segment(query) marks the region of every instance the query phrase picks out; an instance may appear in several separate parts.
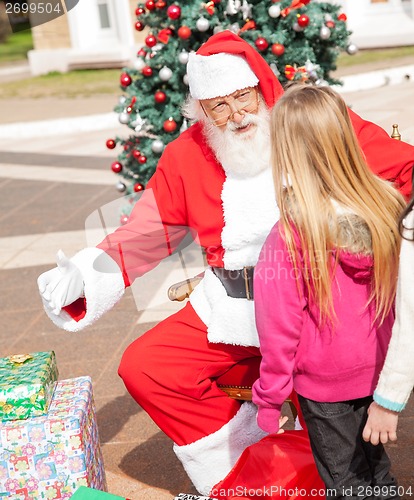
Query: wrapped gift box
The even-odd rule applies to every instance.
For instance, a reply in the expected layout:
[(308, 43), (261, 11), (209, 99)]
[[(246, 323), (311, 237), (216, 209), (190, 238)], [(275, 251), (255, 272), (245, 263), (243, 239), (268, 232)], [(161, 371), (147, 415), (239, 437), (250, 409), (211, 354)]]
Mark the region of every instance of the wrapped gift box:
[(100, 491), (87, 487), (81, 486), (74, 494), (71, 498), (74, 500), (110, 500), (118, 499), (129, 500), (122, 497)]
[(58, 376), (58, 372), (54, 351), (48, 352), (40, 352), (28, 354), (16, 355), (0, 358), (0, 420), (7, 420), (24, 419), (35, 416), (44, 415), (47, 411), (51, 400)]
[(80, 486), (89, 486), (106, 492), (106, 483), (95, 415), (91, 381), (90, 377), (80, 377), (58, 382), (47, 415), (23, 420), (8, 421), (0, 423), (0, 499), (9, 498), (15, 500), (44, 499), (51, 500), (71, 497)]

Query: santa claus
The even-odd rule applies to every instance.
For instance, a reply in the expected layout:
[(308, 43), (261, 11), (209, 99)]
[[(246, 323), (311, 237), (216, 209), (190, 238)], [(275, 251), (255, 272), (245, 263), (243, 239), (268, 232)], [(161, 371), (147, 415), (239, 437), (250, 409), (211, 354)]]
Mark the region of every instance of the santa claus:
[[(77, 331), (93, 323), (120, 299), (126, 287), (138, 276), (153, 266), (164, 255), (159, 240), (168, 241), (166, 253), (170, 253), (183, 235), (182, 227), (188, 226), (196, 233), (198, 242), (205, 251), (209, 266), (183, 309), (160, 323), (135, 341), (126, 349), (120, 364), (119, 373), (131, 395), (173, 441), (175, 452), (199, 492), (207, 495), (214, 485), (225, 477), (245, 448), (264, 436), (256, 423), (256, 407), (251, 403), (242, 403), (229, 397), (219, 389), (215, 380), (239, 361), (259, 358), (259, 343), (255, 326), (252, 275), (264, 240), (279, 216), (270, 167), (269, 111), (283, 91), (275, 75), (257, 51), (237, 35), (225, 30), (211, 37), (197, 52), (190, 55), (187, 69), (190, 95), (184, 107), (185, 114), (198, 121), (166, 147), (155, 173), (147, 186), (156, 207), (143, 197), (136, 205), (127, 224), (119, 228), (95, 248), (86, 248), (69, 260), (62, 257), (58, 267), (41, 275), (38, 282), (46, 312), (58, 327), (71, 331)], [(354, 127), (369, 164), (376, 173), (394, 182), (406, 196), (410, 191), (414, 151), (412, 146), (389, 138), (386, 132), (350, 111)], [(160, 218), (162, 229), (155, 224)]]

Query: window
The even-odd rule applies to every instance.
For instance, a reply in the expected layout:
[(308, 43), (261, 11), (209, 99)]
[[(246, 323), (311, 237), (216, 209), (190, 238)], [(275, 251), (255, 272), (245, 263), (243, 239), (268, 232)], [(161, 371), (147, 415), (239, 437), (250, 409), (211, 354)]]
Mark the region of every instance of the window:
[(102, 29), (110, 28), (111, 26), (109, 14), (108, 6), (106, 2), (102, 2), (98, 3), (99, 14), (100, 24)]

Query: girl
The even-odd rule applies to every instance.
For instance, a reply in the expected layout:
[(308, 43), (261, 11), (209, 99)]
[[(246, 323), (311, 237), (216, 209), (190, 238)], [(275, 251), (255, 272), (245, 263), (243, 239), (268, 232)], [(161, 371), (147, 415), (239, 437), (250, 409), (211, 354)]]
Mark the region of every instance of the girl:
[(396, 441), (397, 435), (398, 413), (403, 410), (412, 392), (414, 384), (414, 341), (412, 333), (414, 322), (414, 199), (413, 197), (401, 218), (400, 230), (403, 240), (401, 245), (398, 283), (396, 298), (396, 320), (393, 327), (392, 334), (383, 370), (380, 375), (379, 381), (374, 394), (374, 400), (368, 411), (368, 419), (363, 432), (364, 440), (373, 444), (385, 443), (389, 440)]
[(405, 202), (394, 188), (371, 173), (364, 160), (349, 118), (346, 105), (340, 96), (328, 87), (303, 86), (297, 84), (289, 88), (273, 109), (271, 118), (272, 160), (275, 188), (281, 215), (263, 247), (254, 280), (256, 317), (262, 355), (260, 378), (254, 385), (254, 402), (258, 405), (258, 425), (267, 432), (278, 432), (281, 406), (294, 387), (298, 394), (318, 471), (325, 484), (327, 499), (398, 498), (396, 482), (390, 473), (390, 462), (382, 445), (375, 446), (362, 440), (362, 432), (391, 334), (399, 250), (398, 219)]

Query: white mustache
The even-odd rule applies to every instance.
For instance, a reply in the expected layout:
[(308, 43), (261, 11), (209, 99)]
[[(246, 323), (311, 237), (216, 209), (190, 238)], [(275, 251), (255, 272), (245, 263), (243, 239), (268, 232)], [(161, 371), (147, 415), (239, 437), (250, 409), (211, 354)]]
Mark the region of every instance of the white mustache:
[(235, 122), (229, 121), (227, 124), (227, 129), (231, 131), (234, 131), (238, 129), (243, 128), (250, 124), (258, 124), (260, 119), (259, 118), (256, 114), (253, 114), (249, 113), (245, 115), (244, 116), (242, 120), (239, 124), (233, 123)]

